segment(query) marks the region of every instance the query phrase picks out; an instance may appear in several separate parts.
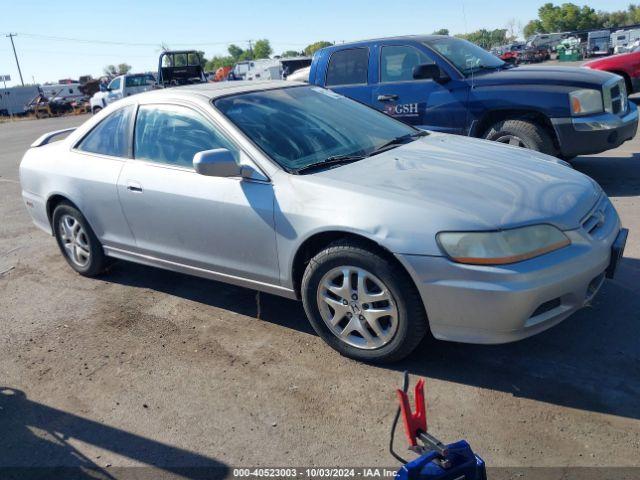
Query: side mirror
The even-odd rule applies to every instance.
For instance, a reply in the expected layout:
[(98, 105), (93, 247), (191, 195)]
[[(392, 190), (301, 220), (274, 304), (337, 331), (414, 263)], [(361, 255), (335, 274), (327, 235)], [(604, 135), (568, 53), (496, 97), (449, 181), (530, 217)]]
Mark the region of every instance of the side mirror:
[(441, 81), (447, 78), (443, 73), (438, 65), (434, 64), (421, 64), (413, 67), (413, 79), (430, 79), (438, 81)]
[(220, 148), (199, 152), (194, 155), (193, 164), (195, 171), (199, 174), (207, 176), (220, 177), (234, 177), (241, 176), (242, 172), (232, 153), (228, 149)]

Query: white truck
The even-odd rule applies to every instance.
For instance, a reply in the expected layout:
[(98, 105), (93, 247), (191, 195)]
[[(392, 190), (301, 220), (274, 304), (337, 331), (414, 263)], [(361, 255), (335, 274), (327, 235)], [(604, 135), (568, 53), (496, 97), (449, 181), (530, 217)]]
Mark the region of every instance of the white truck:
[(156, 84), (156, 79), (152, 74), (146, 73), (144, 74), (126, 74), (113, 78), (106, 88), (106, 91), (101, 91), (97, 92), (91, 97), (90, 102), (91, 112), (95, 114), (109, 104), (115, 101), (128, 96), (144, 92), (153, 89)]

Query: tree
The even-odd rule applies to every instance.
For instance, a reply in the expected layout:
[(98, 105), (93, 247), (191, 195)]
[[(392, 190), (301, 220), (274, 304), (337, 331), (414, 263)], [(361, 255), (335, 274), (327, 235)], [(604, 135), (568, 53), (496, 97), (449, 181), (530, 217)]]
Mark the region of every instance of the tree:
[(117, 67), (111, 64), (106, 66), (103, 70), (106, 75), (111, 76), (115, 76), (122, 75), (127, 73), (131, 70), (131, 66), (125, 63), (120, 63)]
[(261, 39), (256, 41), (253, 47), (253, 59), (260, 59), (269, 58), (273, 50), (268, 39)]
[(230, 67), (234, 65), (237, 61), (231, 56), (214, 56), (208, 61), (205, 66), (205, 70), (210, 71), (215, 71), (221, 67)]
[(318, 41), (307, 46), (304, 50), (304, 54), (308, 56), (312, 56), (317, 50), (333, 45), (333, 43), (326, 41)]
[(505, 26), (507, 33), (507, 38), (509, 42), (512, 42), (519, 38), (522, 31), (522, 24), (514, 18), (510, 18), (507, 22)]
[[(296, 57), (302, 55), (300, 54), (302, 53), (297, 51), (291, 50), (287, 50), (281, 54), (281, 57), (285, 58), (290, 57)], [(305, 53), (303, 52), (302, 52), (303, 55)]]
[[(557, 6), (549, 2), (541, 6), (538, 11), (538, 19), (532, 20), (528, 22), (524, 29), (525, 36), (528, 37), (536, 33), (551, 33), (602, 28), (607, 20), (609, 20), (612, 14), (597, 12), (592, 8), (586, 5), (581, 7), (572, 3), (567, 3)], [(614, 23), (618, 23), (620, 19), (616, 19)], [(633, 5), (631, 5), (628, 10), (631, 11)]]
[(244, 50), (236, 45), (232, 44), (228, 46), (228, 52), (230, 56), (236, 60), (238, 60), (240, 57), (244, 52)]
[(459, 38), (465, 39), (482, 47), (482, 48), (489, 49), (495, 46), (503, 45), (508, 42), (507, 39), (507, 29), (500, 29), (490, 30), (482, 29), (477, 31), (466, 34), (455, 35)]
[(445, 28), (442, 28), (433, 32), (433, 35), (449, 35), (449, 30)]

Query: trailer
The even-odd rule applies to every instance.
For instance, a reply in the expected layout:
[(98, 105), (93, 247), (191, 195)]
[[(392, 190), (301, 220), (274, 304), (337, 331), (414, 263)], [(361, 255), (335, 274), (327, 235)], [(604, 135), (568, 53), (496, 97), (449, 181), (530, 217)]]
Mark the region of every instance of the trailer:
[(587, 56), (606, 55), (610, 55), (610, 30), (597, 30), (588, 32), (587, 39)]
[(17, 87), (5, 88), (0, 88), (0, 115), (4, 116), (25, 114), (31, 101), (41, 93), (37, 86), (15, 86)]

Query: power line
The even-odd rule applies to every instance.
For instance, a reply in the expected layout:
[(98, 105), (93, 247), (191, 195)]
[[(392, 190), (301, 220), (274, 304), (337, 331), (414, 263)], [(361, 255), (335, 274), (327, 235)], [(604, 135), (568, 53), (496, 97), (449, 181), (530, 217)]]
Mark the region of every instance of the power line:
[(24, 86), (24, 83), (21, 71), (20, 66), (13, 39), (13, 37), (17, 35), (18, 34), (12, 33), (8, 33), (10, 34), (6, 35), (10, 40), (12, 45), (13, 51), (15, 58), (19, 74), (22, 86)]

